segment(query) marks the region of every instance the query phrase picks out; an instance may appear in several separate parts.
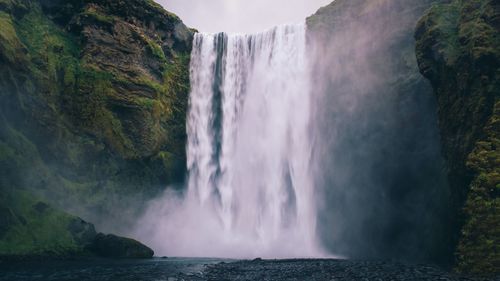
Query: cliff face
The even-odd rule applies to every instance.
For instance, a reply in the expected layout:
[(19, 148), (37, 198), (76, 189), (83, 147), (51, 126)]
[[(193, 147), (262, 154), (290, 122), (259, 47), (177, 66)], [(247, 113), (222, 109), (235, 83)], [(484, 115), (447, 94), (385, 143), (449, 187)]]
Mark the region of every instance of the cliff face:
[(419, 22), (416, 33), (418, 61), (422, 74), (431, 81), (439, 104), (439, 121), (443, 145), (443, 151), (448, 163), (449, 178), (453, 194), (453, 207), (458, 219), (454, 221), (455, 233), (454, 240), (459, 242), (456, 253), (459, 270), (476, 273), (498, 273), (500, 268), (500, 154), (497, 150), (500, 144), (499, 134), (500, 130), (500, 3), (492, 0), (474, 0), (472, 1), (453, 1), (433, 6)]
[(331, 4), (321, 9), (307, 21), (309, 38), (314, 59), (314, 89), (313, 98), (315, 153), (319, 164), (313, 168), (316, 187), (321, 189), (319, 230), (326, 246), (337, 254), (354, 258), (384, 258), (449, 263), (453, 247), (448, 238), (451, 232), (449, 217), (448, 186), (441, 153), (435, 101), (429, 82), (420, 75), (415, 55), (414, 27), (432, 1), (398, 0), (337, 0)]
[[(189, 90), (189, 59), (193, 32), (184, 26), (181, 20), (150, 0), (131, 0), (127, 1), (95, 0), (49, 1), (41, 0), (0, 0), (0, 128), (0, 193), (2, 209), (16, 217), (15, 210), (6, 198), (22, 198), (9, 195), (28, 192), (58, 208), (77, 214), (96, 223), (99, 230), (123, 232), (128, 220), (140, 211), (141, 203), (164, 189), (167, 185), (182, 181), (185, 168), (185, 153), (187, 97)], [(0, 240), (9, 236), (9, 220), (0, 222), (7, 231), (0, 234)]]

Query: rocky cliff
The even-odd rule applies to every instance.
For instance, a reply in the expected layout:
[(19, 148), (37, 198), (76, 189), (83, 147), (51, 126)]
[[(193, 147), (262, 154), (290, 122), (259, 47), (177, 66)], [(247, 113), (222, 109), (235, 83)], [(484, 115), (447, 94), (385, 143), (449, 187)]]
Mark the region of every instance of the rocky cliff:
[[(67, 233), (66, 223), (58, 223), (60, 216), (71, 218), (55, 209), (61, 209), (81, 216), (95, 223), (99, 230), (126, 232), (128, 224), (140, 210), (143, 203), (169, 185), (183, 180), (185, 165), (185, 153), (187, 97), (189, 90), (189, 58), (193, 31), (187, 28), (180, 19), (150, 0), (74, 0), (70, 1), (20, 0), (0, 0), (0, 206), (3, 214), (0, 219), (0, 254), (11, 254), (50, 251), (51, 243), (39, 235), (42, 230), (48, 238), (67, 237), (62, 249), (80, 245)], [(39, 201), (45, 201), (54, 207), (54, 212), (46, 212), (48, 224), (34, 218)], [(40, 225), (38, 231), (30, 222)]]
[[(497, 1), (485, 0), (463, 1), (445, 1), (337, 0), (308, 19), (309, 37), (316, 52), (315, 69), (316, 121), (319, 125), (317, 147), (326, 147), (319, 154), (328, 155), (320, 164), (316, 178), (318, 186), (323, 188), (326, 201), (342, 207), (324, 207), (320, 220), (326, 245), (351, 257), (383, 257), (431, 260), (451, 265), (466, 273), (485, 274), (498, 274), (500, 259), (498, 246), (500, 242), (499, 169), (498, 153), (500, 72), (500, 6)], [(420, 73), (431, 82), (432, 91)], [(336, 175), (334, 171), (342, 171), (342, 176)], [(415, 41), (412, 37), (416, 28)]]
[(482, 273), (500, 273), (500, 154), (497, 150), (500, 144), (500, 3), (493, 0), (481, 0), (461, 1), (455, 0), (440, 4), (434, 5), (419, 22), (415, 36), (418, 41), (417, 48), (417, 57), (422, 74), (431, 81), (439, 104), (439, 121), (444, 153), (447, 160), (450, 184), (453, 191), (453, 210), (457, 219), (454, 222), (454, 244), (458, 243), (456, 254), (458, 269), (465, 272)]

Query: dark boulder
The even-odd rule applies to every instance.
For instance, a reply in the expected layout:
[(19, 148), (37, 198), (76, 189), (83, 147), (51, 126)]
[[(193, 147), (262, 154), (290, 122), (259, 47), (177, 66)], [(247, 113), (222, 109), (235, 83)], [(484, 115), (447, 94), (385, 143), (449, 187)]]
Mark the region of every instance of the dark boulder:
[(74, 218), (68, 225), (68, 230), (71, 234), (76, 242), (84, 247), (91, 247), (94, 241), (97, 234), (94, 225), (86, 222), (79, 218)]
[(133, 239), (125, 238), (110, 234), (106, 235), (101, 233), (98, 233), (95, 238), (91, 250), (96, 254), (103, 257), (114, 258), (152, 258), (154, 254), (153, 250), (139, 242)]

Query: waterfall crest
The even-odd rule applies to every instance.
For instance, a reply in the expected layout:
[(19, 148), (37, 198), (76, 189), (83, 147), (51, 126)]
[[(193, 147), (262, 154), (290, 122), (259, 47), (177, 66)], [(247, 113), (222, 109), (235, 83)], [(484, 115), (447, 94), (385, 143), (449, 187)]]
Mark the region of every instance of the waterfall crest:
[(196, 34), (194, 39), (190, 71), (192, 88), (189, 101), (187, 154), (188, 184), (187, 193), (181, 203), (164, 202), (169, 213), (160, 233), (166, 241), (161, 253), (172, 256), (259, 257), (304, 257), (320, 255), (316, 242), (316, 213), (313, 201), (314, 192), (309, 167), (312, 151), (309, 128), (310, 112), (310, 98), (308, 62), (306, 56), (305, 24), (278, 27), (266, 32), (254, 35)]

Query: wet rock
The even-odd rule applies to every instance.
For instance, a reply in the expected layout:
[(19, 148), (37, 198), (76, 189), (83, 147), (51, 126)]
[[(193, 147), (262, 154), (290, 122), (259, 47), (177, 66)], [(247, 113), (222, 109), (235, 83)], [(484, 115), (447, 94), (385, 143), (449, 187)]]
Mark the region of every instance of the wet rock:
[(68, 230), (72, 235), (74, 240), (79, 244), (85, 246), (83, 247), (88, 247), (92, 245), (95, 239), (97, 234), (93, 224), (88, 223), (83, 220), (79, 218), (75, 218), (75, 219), (71, 221), (68, 225)]
[(98, 233), (95, 238), (91, 250), (96, 254), (103, 257), (116, 258), (152, 258), (154, 254), (154, 251), (148, 247), (137, 241), (129, 238), (120, 237), (115, 235), (110, 234), (106, 235), (101, 233)]

